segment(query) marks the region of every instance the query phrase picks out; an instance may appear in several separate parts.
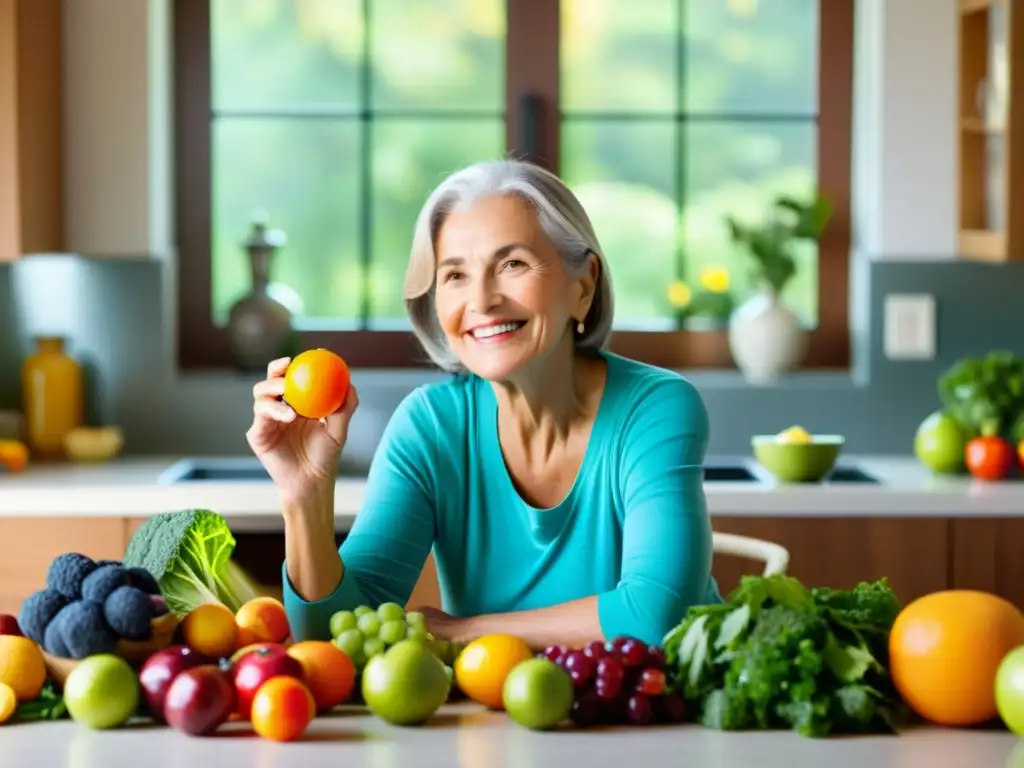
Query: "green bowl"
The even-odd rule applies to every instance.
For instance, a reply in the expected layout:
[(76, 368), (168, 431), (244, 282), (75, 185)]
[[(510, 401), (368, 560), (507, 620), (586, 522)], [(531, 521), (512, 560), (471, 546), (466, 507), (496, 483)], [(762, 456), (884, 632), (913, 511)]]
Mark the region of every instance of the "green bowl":
[(789, 483), (811, 483), (821, 481), (832, 469), (843, 447), (844, 437), (837, 435), (813, 435), (810, 443), (787, 442), (780, 440), (777, 435), (757, 435), (752, 438), (752, 445), (754, 456), (761, 465), (779, 481)]

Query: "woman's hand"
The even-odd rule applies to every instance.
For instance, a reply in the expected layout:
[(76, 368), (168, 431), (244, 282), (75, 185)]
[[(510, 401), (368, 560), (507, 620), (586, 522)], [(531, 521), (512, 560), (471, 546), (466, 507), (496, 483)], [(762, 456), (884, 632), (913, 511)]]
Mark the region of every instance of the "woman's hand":
[(427, 630), (438, 640), (460, 643), (468, 642), (473, 639), (470, 620), (454, 617), (439, 609), (427, 606), (416, 609), (424, 615)]
[(282, 358), (268, 364), (267, 379), (254, 385), (254, 420), (246, 435), (248, 443), (277, 486), (280, 494), (286, 501), (300, 503), (315, 496), (317, 489), (329, 484), (332, 488), (342, 450), (347, 439), (349, 423), (358, 405), (358, 394), (352, 385), (346, 400), (341, 409), (325, 419), (313, 420), (301, 417), (288, 405), (279, 399), (284, 393), (284, 375), (290, 363), (290, 358)]

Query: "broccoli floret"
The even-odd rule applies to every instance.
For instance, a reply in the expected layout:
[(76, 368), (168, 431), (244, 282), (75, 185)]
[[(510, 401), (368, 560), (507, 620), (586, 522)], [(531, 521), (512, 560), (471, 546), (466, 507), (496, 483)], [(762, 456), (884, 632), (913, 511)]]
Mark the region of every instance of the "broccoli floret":
[(162, 595), (160, 587), (153, 575), (147, 569), (140, 567), (132, 567), (127, 570), (129, 581), (129, 585), (141, 590), (150, 595)]
[(51, 562), (46, 579), (46, 585), (71, 600), (79, 600), (81, 596), (82, 581), (98, 566), (91, 558), (79, 553), (67, 553), (58, 556)]
[(103, 603), (111, 593), (119, 587), (131, 585), (130, 577), (127, 570), (118, 564), (108, 564), (100, 566), (91, 572), (84, 580), (82, 584), (82, 598), (96, 602)]
[(90, 655), (102, 653), (115, 653), (118, 637), (117, 633), (110, 627), (105, 618), (102, 605), (96, 602), (84, 600), (70, 603), (58, 613), (47, 629), (46, 637), (58, 651), (62, 642), (66, 657), (80, 659)]
[(151, 636), (151, 622), (154, 607), (149, 595), (139, 589), (129, 586), (122, 586), (114, 590), (107, 598), (103, 605), (103, 614), (108, 625), (121, 636), (133, 640), (145, 640)]
[(39, 645), (44, 645), (46, 628), (52, 620), (69, 602), (67, 598), (55, 590), (48, 588), (44, 588), (32, 594), (22, 602), (17, 621), (24, 635)]

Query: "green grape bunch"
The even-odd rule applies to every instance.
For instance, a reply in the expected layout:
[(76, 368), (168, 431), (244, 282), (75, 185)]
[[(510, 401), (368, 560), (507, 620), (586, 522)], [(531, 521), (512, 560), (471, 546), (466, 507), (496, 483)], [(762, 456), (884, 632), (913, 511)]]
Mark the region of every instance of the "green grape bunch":
[(338, 611), (331, 616), (329, 626), (334, 645), (346, 653), (352, 661), (357, 671), (361, 671), (369, 660), (404, 639), (417, 639), (426, 642), (435, 641), (427, 630), (425, 618), (422, 613), (414, 611), (407, 612), (400, 604), (389, 602), (380, 605), (376, 610), (364, 604), (351, 610)]

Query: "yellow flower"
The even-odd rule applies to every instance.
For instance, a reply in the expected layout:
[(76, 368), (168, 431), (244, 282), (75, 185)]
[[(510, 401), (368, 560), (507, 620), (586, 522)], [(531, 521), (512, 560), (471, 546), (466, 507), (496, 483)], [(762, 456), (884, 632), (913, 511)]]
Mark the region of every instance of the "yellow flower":
[(723, 267), (716, 265), (710, 265), (702, 268), (700, 274), (700, 282), (706, 289), (714, 293), (725, 293), (729, 290), (730, 284), (730, 276), (728, 271)]
[(683, 308), (690, 304), (692, 297), (692, 292), (688, 285), (682, 281), (675, 281), (669, 285), (668, 292), (668, 301), (676, 308)]

